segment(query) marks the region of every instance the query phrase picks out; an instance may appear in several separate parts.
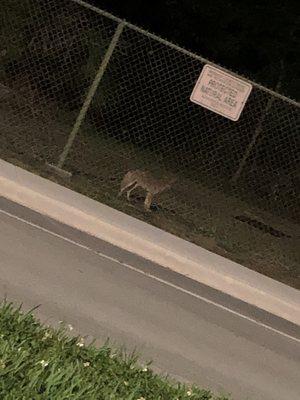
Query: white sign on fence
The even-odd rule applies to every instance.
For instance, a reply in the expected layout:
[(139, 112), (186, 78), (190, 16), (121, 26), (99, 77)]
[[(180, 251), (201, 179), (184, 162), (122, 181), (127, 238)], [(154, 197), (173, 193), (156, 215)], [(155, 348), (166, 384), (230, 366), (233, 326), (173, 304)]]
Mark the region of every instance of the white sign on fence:
[(191, 101), (208, 109), (233, 121), (237, 121), (238, 120), (245, 105), (252, 88), (251, 84), (208, 64), (206, 64), (203, 69), (190, 97)]

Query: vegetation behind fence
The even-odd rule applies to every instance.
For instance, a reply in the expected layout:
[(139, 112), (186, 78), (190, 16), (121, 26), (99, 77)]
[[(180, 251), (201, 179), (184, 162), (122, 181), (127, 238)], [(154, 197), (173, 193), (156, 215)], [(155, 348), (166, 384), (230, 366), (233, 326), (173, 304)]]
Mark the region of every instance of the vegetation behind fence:
[[(253, 89), (239, 120), (234, 122), (191, 102), (190, 95), (203, 67), (208, 61), (79, 0), (12, 0), (1, 5), (0, 16), (0, 156), (49, 177), (48, 164), (72, 173), (72, 180), (60, 182), (123, 211), (291, 285), (299, 287), (299, 231), (300, 213), (299, 202), (300, 188), (299, 161), (299, 104), (252, 82)], [(130, 169), (148, 170), (155, 176), (176, 176), (176, 183), (153, 203), (152, 213), (146, 214), (141, 206), (145, 193), (137, 191), (129, 204), (125, 198), (116, 198), (123, 175)]]

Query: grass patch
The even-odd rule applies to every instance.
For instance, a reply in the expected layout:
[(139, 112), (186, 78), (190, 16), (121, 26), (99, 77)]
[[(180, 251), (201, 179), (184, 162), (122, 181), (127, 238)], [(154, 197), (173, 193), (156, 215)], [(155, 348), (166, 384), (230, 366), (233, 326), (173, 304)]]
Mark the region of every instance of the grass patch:
[(134, 354), (128, 355), (122, 350), (117, 350), (109, 346), (109, 342), (98, 348), (92, 343), (86, 344), (82, 337), (71, 337), (65, 326), (61, 325), (60, 329), (53, 329), (43, 325), (35, 319), (32, 312), (23, 313), (21, 308), (16, 309), (11, 303), (4, 302), (0, 303), (0, 399), (5, 400), (34, 400), (38, 399), (65, 400), (174, 400), (228, 400), (228, 397), (214, 397), (211, 392), (193, 386), (188, 388), (185, 384), (171, 382), (167, 377), (162, 377), (156, 374), (149, 368), (149, 364), (143, 366), (138, 364), (138, 357)]

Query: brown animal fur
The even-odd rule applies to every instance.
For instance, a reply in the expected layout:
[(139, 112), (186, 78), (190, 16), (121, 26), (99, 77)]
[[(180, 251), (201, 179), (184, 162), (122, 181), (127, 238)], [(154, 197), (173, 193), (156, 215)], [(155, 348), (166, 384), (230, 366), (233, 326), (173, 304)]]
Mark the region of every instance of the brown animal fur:
[(154, 196), (170, 188), (175, 181), (175, 179), (157, 179), (148, 171), (136, 170), (128, 171), (121, 182), (119, 195), (120, 197), (125, 190), (127, 193), (127, 198), (130, 202), (130, 195), (133, 190), (139, 187), (143, 189), (147, 192), (145, 200), (144, 205), (146, 211), (150, 211), (150, 207)]

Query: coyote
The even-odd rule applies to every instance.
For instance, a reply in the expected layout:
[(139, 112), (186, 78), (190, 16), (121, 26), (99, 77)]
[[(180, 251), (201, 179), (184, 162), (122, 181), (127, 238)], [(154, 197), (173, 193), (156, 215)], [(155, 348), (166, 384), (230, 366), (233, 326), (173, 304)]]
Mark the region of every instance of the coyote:
[(126, 173), (121, 183), (120, 187), (120, 191), (118, 197), (125, 191), (127, 192), (127, 198), (130, 202), (130, 195), (132, 191), (138, 187), (140, 187), (146, 191), (147, 193), (145, 200), (144, 205), (146, 211), (150, 211), (150, 207), (154, 196), (155, 195), (164, 191), (170, 188), (175, 181), (175, 178), (169, 179), (158, 179), (153, 177), (151, 173), (147, 171), (137, 170), (133, 170)]

